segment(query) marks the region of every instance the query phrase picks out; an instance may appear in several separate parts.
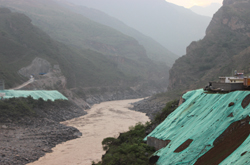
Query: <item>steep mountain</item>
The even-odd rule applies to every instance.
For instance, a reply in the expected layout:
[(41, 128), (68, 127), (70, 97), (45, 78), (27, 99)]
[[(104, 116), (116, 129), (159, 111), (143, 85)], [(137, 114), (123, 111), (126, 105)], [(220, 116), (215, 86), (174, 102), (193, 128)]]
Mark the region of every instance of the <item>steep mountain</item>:
[(200, 6), (194, 6), (189, 9), (196, 13), (202, 15), (206, 16), (213, 17), (213, 16), (218, 10), (221, 6), (221, 4), (217, 3), (212, 3), (208, 6), (204, 6), (206, 7)]
[(250, 72), (249, 68), (250, 40), (250, 15), (249, 11), (250, 5), (250, 0), (224, 0), (223, 5), (215, 15), (207, 29), (205, 38), (197, 42), (192, 42), (187, 49), (187, 54), (176, 61), (170, 72), (170, 83), (168, 87), (171, 90), (183, 90), (204, 87), (208, 81), (217, 80), (219, 76), (228, 76), (232, 75), (232, 70), (241, 70), (248, 76)]
[[(12, 13), (9, 9), (1, 8), (0, 11), (0, 51), (0, 78), (5, 80), (7, 89), (21, 83), (21, 82), (27, 80), (31, 73), (38, 79), (39, 70), (32, 69), (30, 70), (28, 76), (19, 72), (21, 68), (28, 66), (34, 59), (39, 58), (43, 60), (36, 65), (44, 65), (44, 69), (40, 70), (47, 73), (53, 70), (59, 70), (66, 79), (68, 88), (75, 88), (81, 86), (97, 86), (101, 84), (112, 84), (126, 77), (125, 75), (120, 72), (115, 63), (107, 59), (102, 55), (96, 52), (88, 50), (85, 51), (84, 56), (79, 54), (62, 44), (53, 40), (45, 33), (31, 24), (31, 19), (23, 14), (17, 13)], [(97, 56), (99, 60), (94, 63), (86, 57), (89, 56), (93, 57)], [(48, 63), (48, 66), (42, 63)], [(61, 85), (59, 82), (58, 87)], [(39, 69), (39, 66), (35, 67)]]
[(134, 39), (106, 26), (104, 26), (88, 19), (78, 14), (76, 14), (60, 6), (52, 0), (22, 0), (18, 1), (12, 0), (1, 0), (1, 5), (9, 8), (14, 11), (24, 13), (32, 19), (33, 24), (37, 26), (47, 33), (53, 38), (68, 45), (71, 45), (80, 48), (88, 48), (109, 55), (115, 55), (124, 56), (130, 58), (146, 57), (146, 53), (144, 48)]
[(198, 40), (203, 38), (205, 34), (205, 30), (207, 26), (211, 20), (211, 18), (204, 16), (199, 15), (194, 13), (188, 9), (169, 3), (164, 0), (134, 0), (132, 1), (124, 0), (67, 0), (70, 2), (92, 8), (100, 10), (118, 19), (123, 22), (127, 25), (152, 38), (161, 44), (166, 48), (176, 54), (181, 55), (185, 54), (186, 47), (190, 42), (194, 40)]
[(126, 25), (122, 22), (115, 18), (110, 16), (103, 12), (95, 9), (73, 4), (64, 0), (57, 0), (57, 2), (65, 7), (69, 8), (72, 12), (75, 12), (81, 14), (86, 17), (94, 21), (113, 28), (123, 33), (136, 39), (139, 43), (139, 44), (143, 45), (146, 51), (148, 57), (153, 60), (158, 61), (164, 62), (169, 66), (171, 67), (174, 62), (178, 57), (178, 56), (171, 52), (151, 38), (146, 36), (138, 31)]
[[(70, 66), (74, 66), (77, 71), (81, 75), (75, 75), (79, 80), (75, 81), (71, 87), (78, 92), (83, 93), (82, 90), (77, 90), (77, 88), (93, 92), (102, 93), (110, 88), (117, 93), (117, 89), (128, 89), (133, 91), (140, 90), (138, 93), (138, 98), (141, 93), (148, 95), (153, 92), (158, 92), (166, 90), (166, 84), (168, 84), (168, 75), (169, 67), (163, 63), (155, 62), (147, 57), (145, 48), (138, 43), (135, 39), (109, 27), (95, 22), (79, 14), (73, 12), (61, 6), (56, 2), (52, 0), (22, 0), (18, 1), (12, 0), (0, 0), (1, 6), (5, 6), (16, 12), (23, 13), (31, 18), (33, 24), (45, 31), (51, 38), (66, 44), (65, 48), (68, 47), (81, 58), (86, 59), (83, 64), (80, 60), (76, 59), (76, 63), (72, 62)], [(35, 65), (36, 61), (29, 60), (29, 64)], [(76, 78), (72, 77), (69, 81), (72, 81)], [(97, 88), (99, 89), (92, 89), (92, 87)], [(112, 94), (109, 95), (114, 99)]]
[(158, 65), (146, 58), (139, 58), (140, 62), (128, 58), (116, 57), (117, 61), (97, 52), (90, 50), (80, 50), (69, 47), (52, 39), (45, 33), (33, 25), (30, 18), (23, 14), (11, 12), (9, 9), (1, 8), (0, 11), (0, 72), (0, 79), (4, 79), (6, 83), (6, 88), (8, 89), (28, 80), (31, 74), (35, 77), (35, 82), (27, 89), (56, 89), (65, 92), (66, 95), (72, 98), (78, 95), (85, 99), (90, 98), (86, 95), (98, 93), (102, 94), (108, 91), (110, 95), (105, 99), (118, 99), (145, 96), (153, 92), (158, 92), (165, 89), (167, 76), (166, 65)]

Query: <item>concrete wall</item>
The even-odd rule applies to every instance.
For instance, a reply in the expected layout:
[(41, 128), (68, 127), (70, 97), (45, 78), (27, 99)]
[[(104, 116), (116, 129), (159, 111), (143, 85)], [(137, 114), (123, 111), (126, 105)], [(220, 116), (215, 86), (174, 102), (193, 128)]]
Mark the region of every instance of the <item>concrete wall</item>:
[(224, 90), (222, 91), (229, 91), (240, 90), (244, 89), (243, 83), (224, 83), (216, 82), (212, 82), (212, 86), (214, 89), (218, 89), (219, 88)]
[(157, 139), (153, 137), (147, 137), (147, 144), (150, 146), (155, 147), (156, 150), (158, 150), (167, 146), (170, 142), (170, 140), (165, 140), (167, 141)]

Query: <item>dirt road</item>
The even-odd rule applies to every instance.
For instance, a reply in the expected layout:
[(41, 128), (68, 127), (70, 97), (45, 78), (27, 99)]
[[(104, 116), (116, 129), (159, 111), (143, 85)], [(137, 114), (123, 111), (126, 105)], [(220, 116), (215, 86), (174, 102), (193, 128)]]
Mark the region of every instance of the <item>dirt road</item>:
[(82, 132), (81, 138), (65, 142), (65, 143), (57, 145), (53, 150), (53, 152), (47, 154), (34, 163), (30, 163), (29, 165), (80, 165), (91, 165), (91, 162), (101, 160), (102, 155), (105, 153), (102, 148), (101, 142), (104, 138), (109, 137), (116, 137), (122, 132), (129, 130), (129, 127), (134, 125), (139, 122), (145, 123), (150, 120), (146, 115), (142, 113), (129, 110), (130, 103), (135, 102), (141, 99), (137, 99), (135, 100), (126, 100), (118, 101), (104, 102), (100, 104), (95, 105), (89, 110), (87, 115), (67, 121), (63, 122), (65, 125), (74, 127), (78, 129)]

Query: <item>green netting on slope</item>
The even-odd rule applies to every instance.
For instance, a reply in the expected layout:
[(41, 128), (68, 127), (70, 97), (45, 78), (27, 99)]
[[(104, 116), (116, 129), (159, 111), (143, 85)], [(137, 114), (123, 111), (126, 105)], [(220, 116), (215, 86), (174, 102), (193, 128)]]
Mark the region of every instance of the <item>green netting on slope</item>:
[(26, 97), (30, 96), (34, 99), (38, 99), (41, 98), (46, 101), (48, 100), (52, 100), (53, 101), (61, 99), (64, 100), (69, 100), (59, 92), (55, 90), (48, 91), (44, 90), (24, 91), (26, 90), (0, 90), (0, 93), (5, 93), (5, 96), (2, 98), (8, 99), (6, 98), (10, 98), (17, 97), (15, 98), (22, 97)]
[[(250, 136), (249, 136), (240, 147), (236, 148), (238, 149), (236, 150), (228, 157), (222, 162), (221, 161), (220, 165), (249, 165), (250, 163), (250, 151), (249, 153), (250, 145)], [(240, 154), (245, 153), (243, 156)]]
[[(188, 92), (183, 97), (186, 101), (172, 113), (150, 134), (143, 140), (146, 140), (148, 136), (163, 140), (172, 140), (166, 147), (154, 153), (160, 157), (157, 163), (159, 165), (193, 164), (204, 154), (212, 148), (214, 140), (225, 131), (226, 128), (233, 122), (243, 119), (250, 114), (250, 105), (243, 109), (241, 105), (242, 100), (250, 93), (249, 91), (238, 91), (225, 94), (205, 94), (202, 89)], [(242, 145), (226, 159), (221, 164), (225, 165), (228, 164), (235, 164), (231, 162), (237, 162), (236, 164), (249, 164), (249, 159), (250, 153), (245, 154), (244, 156), (240, 156), (244, 151), (248, 151), (250, 147), (250, 137), (248, 137)], [(193, 141), (188, 148), (178, 153), (173, 153), (177, 148), (188, 139), (193, 139)], [(228, 106), (230, 102), (234, 102), (236, 104), (230, 107)], [(232, 112), (235, 117), (228, 117)]]

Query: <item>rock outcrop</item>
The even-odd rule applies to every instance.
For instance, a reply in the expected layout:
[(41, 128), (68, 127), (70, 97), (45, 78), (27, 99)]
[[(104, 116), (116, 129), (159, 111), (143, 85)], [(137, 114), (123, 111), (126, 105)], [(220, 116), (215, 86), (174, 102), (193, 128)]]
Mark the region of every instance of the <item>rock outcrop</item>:
[(18, 72), (23, 76), (28, 77), (31, 75), (39, 76), (37, 75), (41, 74), (45, 74), (48, 73), (51, 69), (51, 65), (47, 60), (40, 58), (36, 57), (29, 66), (21, 68)]
[(246, 62), (249, 58), (250, 34), (250, 16), (249, 12), (250, 4), (250, 0), (224, 0), (223, 6), (219, 10), (214, 16), (206, 31), (206, 36), (201, 40), (192, 42), (187, 48), (187, 54), (177, 60), (170, 71), (170, 80), (168, 88), (170, 90), (181, 90), (179, 91), (204, 87), (207, 83), (209, 81), (217, 80), (219, 76), (231, 76), (233, 70), (241, 70), (246, 74), (250, 73), (248, 66), (249, 64)]

